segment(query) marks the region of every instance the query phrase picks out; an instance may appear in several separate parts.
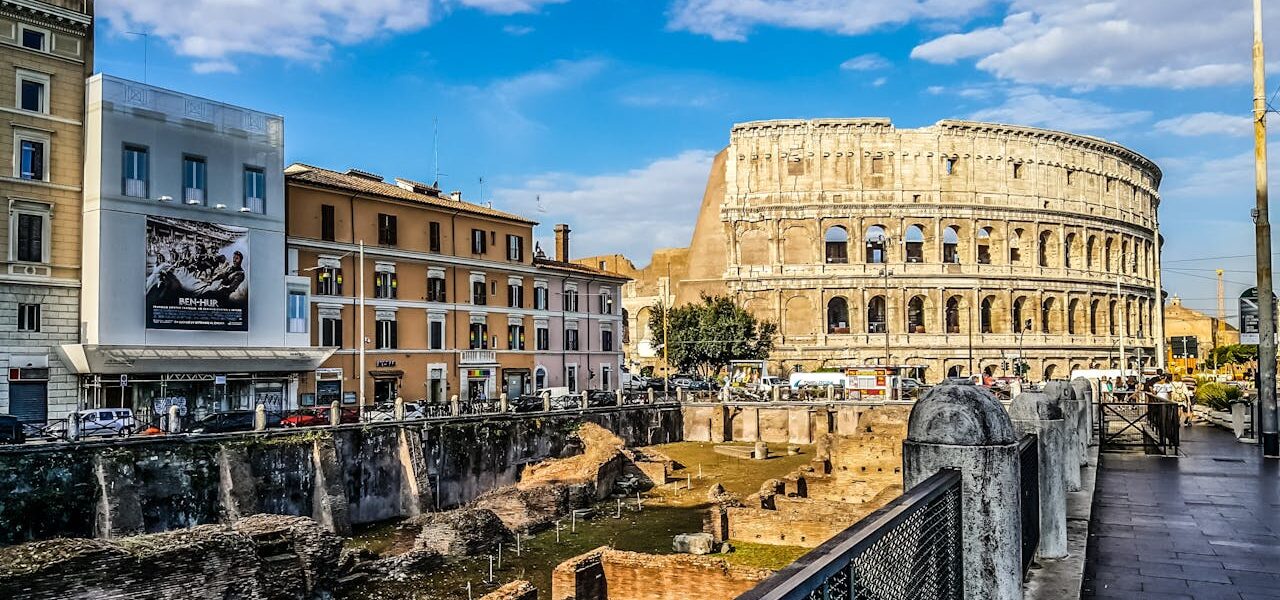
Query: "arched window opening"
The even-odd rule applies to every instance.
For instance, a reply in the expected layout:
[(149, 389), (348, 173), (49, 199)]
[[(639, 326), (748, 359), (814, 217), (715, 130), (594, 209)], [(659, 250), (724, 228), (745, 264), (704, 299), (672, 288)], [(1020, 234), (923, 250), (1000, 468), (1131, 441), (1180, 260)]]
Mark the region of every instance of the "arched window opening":
[(1121, 272), (1124, 272), (1129, 266), (1129, 242), (1126, 240), (1122, 242), (1121, 247), (1119, 265)]
[(992, 317), (993, 307), (993, 297), (987, 297), (982, 300), (980, 308), (980, 329), (981, 333), (993, 333), (993, 321)]
[(886, 333), (887, 329), (885, 297), (881, 296), (875, 296), (868, 301), (867, 314), (867, 329), (868, 333)]
[(1053, 380), (1056, 374), (1056, 365), (1049, 364), (1045, 367), (1043, 372), (1044, 374), (1044, 380), (1047, 381)]
[(907, 228), (905, 239), (906, 245), (906, 262), (913, 263), (923, 262), (925, 236), (922, 228), (917, 225), (912, 225)]
[(1109, 239), (1105, 241), (1104, 250), (1104, 270), (1107, 272), (1113, 272), (1113, 240)]
[(959, 378), (963, 377), (963, 371), (961, 365), (953, 365), (948, 369), (947, 374), (947, 378)]
[(1020, 264), (1021, 260), (1021, 241), (1023, 230), (1021, 229), (1015, 229), (1009, 240), (1009, 260), (1010, 264)]
[(838, 296), (833, 298), (828, 302), (827, 309), (827, 332), (830, 334), (845, 334), (850, 333), (849, 324), (849, 313), (847, 299)]
[(629, 313), (627, 309), (623, 308), (622, 313), (623, 318), (622, 323), (622, 343), (625, 344), (630, 343), (630, 324)]
[(977, 262), (980, 264), (991, 264), (991, 228), (987, 227), (979, 230), (977, 234)]
[(1048, 231), (1041, 231), (1039, 238), (1039, 243), (1037, 251), (1038, 257), (1038, 263), (1040, 267), (1047, 267), (1051, 266), (1050, 254), (1052, 245), (1052, 232)]
[(1096, 248), (1096, 236), (1089, 236), (1086, 243), (1085, 262), (1086, 268), (1091, 269), (1094, 267), (1094, 255)]
[(1041, 321), (1041, 333), (1051, 333), (1055, 332), (1053, 326), (1053, 318), (1052, 316), (1055, 304), (1055, 299), (1051, 297), (1045, 299), (1042, 303), (1040, 319)]
[(943, 231), (943, 254), (942, 259), (944, 263), (955, 264), (960, 262), (959, 249), (959, 228), (955, 226), (948, 226)]
[(1012, 322), (1012, 333), (1021, 333), (1030, 326), (1030, 319), (1024, 319), (1024, 309), (1026, 298), (1024, 297), (1015, 298), (1011, 312)]
[(961, 321), (960, 308), (961, 300), (959, 296), (953, 296), (947, 300), (945, 311), (946, 332), (950, 334), (956, 334), (961, 333)]
[(925, 304), (923, 296), (914, 296), (908, 301), (907, 320), (907, 328), (909, 333), (926, 333), (925, 322)]
[(867, 229), (865, 236), (866, 254), (865, 263), (882, 264), (887, 262), (886, 248), (887, 240), (887, 236), (883, 227), (879, 225), (873, 225)]
[(1073, 262), (1072, 257), (1075, 244), (1076, 234), (1070, 233), (1065, 236), (1063, 248), (1063, 264), (1064, 268), (1073, 268)]
[(1077, 333), (1076, 328), (1076, 322), (1079, 303), (1078, 299), (1071, 299), (1068, 304), (1067, 319), (1067, 333), (1073, 335)]
[(1133, 307), (1131, 301), (1126, 299), (1124, 305), (1124, 327), (1123, 332), (1124, 336), (1133, 337), (1134, 329), (1132, 321), (1132, 315)]
[(1108, 315), (1108, 323), (1109, 335), (1116, 336), (1118, 327), (1117, 312), (1117, 302), (1113, 300), (1109, 302)]
[(825, 259), (827, 264), (841, 264), (848, 263), (848, 241), (849, 237), (846, 228), (839, 226), (834, 226), (827, 229), (824, 237), (825, 241)]
[(1098, 335), (1098, 312), (1100, 301), (1095, 299), (1090, 303), (1089, 322), (1089, 331), (1090, 335)]
[(996, 367), (993, 365), (987, 365), (983, 370), (984, 375), (988, 377), (995, 377)]

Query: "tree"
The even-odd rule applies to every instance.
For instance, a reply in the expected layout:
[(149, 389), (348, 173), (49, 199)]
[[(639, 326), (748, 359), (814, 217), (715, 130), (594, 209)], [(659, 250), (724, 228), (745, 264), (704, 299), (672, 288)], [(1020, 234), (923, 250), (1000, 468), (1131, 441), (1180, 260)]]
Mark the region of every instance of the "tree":
[[(708, 378), (716, 376), (734, 360), (766, 360), (772, 350), (777, 328), (775, 323), (759, 320), (726, 296), (708, 296), (704, 294), (699, 302), (672, 308), (667, 315), (667, 352), (671, 364), (681, 372), (696, 372)], [(651, 331), (662, 332), (664, 307), (660, 304), (653, 307), (649, 325)]]
[(1256, 360), (1258, 350), (1256, 345), (1234, 344), (1215, 348), (1211, 353), (1205, 362), (1208, 364), (1229, 365), (1244, 365)]

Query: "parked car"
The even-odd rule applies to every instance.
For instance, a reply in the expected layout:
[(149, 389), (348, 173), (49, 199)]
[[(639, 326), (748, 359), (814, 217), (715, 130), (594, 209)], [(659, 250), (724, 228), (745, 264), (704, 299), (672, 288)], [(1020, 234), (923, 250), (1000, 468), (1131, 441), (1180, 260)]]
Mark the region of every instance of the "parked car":
[(0, 414), (0, 444), (21, 444), (25, 442), (25, 436), (21, 421), (15, 416), (4, 414)]
[(542, 397), (538, 395), (523, 395), (509, 400), (508, 410), (512, 412), (521, 413), (542, 411), (544, 407), (544, 401)]
[(587, 407), (595, 407), (614, 406), (618, 403), (614, 392), (601, 390), (592, 391), (587, 394)]
[[(323, 426), (330, 424), (329, 408), (324, 406), (319, 408), (305, 409), (281, 419), (280, 425), (284, 427), (300, 427)], [(344, 424), (361, 422), (359, 412), (356, 408), (340, 408), (339, 422)]]
[(196, 421), (191, 428), (191, 433), (220, 433), (250, 431), (254, 430), (255, 411), (243, 410), (237, 411), (221, 412), (210, 414)]
[(650, 385), (650, 378), (639, 375), (631, 375), (625, 385), (625, 389), (643, 391), (649, 389)]
[(785, 388), (789, 386), (789, 382), (778, 377), (774, 376), (766, 376), (761, 378), (760, 382), (756, 386), (757, 390), (764, 393), (772, 393), (772, 390), (776, 388)]
[(672, 389), (679, 388), (689, 391), (714, 391), (717, 387), (710, 382), (694, 377), (677, 375), (671, 379)]
[(79, 411), (79, 430), (82, 437), (115, 435), (122, 436), (132, 435), (136, 427), (134, 416), (131, 409), (123, 408), (108, 408), (104, 409), (88, 409)]

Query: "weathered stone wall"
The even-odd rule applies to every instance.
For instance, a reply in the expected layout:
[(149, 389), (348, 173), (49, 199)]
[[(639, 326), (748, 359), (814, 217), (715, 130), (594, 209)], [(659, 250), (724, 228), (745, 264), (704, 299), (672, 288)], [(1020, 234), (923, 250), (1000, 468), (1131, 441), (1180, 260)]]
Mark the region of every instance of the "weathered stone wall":
[(570, 433), (583, 421), (597, 423), (631, 446), (682, 440), (680, 409), (669, 406), (611, 408), (559, 415), (515, 415), (408, 424), (362, 425), (257, 434), (102, 441), (77, 444), (33, 445), (0, 449), (0, 545), (57, 537), (119, 537), (222, 522), (257, 513), (309, 516), (332, 531), (345, 532), (352, 525), (462, 505), (493, 489), (515, 483), (526, 464), (582, 452), (570, 442)]
[(561, 563), (553, 572), (551, 599), (556, 600), (685, 600), (692, 597), (701, 600), (730, 600), (753, 587), (771, 575), (772, 571), (732, 565), (722, 558), (710, 556), (678, 555), (653, 555), (620, 551), (603, 547)]
[[(829, 433), (852, 435), (857, 432), (859, 414), (867, 410), (874, 410), (879, 407), (850, 405), (834, 406), (818, 402), (768, 402), (686, 404), (683, 408), (684, 439), (688, 441), (716, 442), (727, 441), (753, 442), (760, 441), (778, 444), (813, 444), (819, 436)], [(720, 438), (716, 437), (722, 430), (725, 434)]]
[(536, 588), (528, 581), (518, 580), (506, 584), (486, 595), (481, 597), (480, 600), (538, 600), (538, 593)]
[(804, 512), (811, 507), (795, 506), (802, 503), (809, 504), (816, 503), (787, 499), (788, 507), (777, 506), (777, 510), (731, 507), (725, 509), (729, 531), (723, 533), (729, 540), (775, 545), (796, 546), (813, 548), (847, 528), (871, 510), (861, 511), (857, 505), (845, 505), (842, 511), (827, 510), (810, 513)]

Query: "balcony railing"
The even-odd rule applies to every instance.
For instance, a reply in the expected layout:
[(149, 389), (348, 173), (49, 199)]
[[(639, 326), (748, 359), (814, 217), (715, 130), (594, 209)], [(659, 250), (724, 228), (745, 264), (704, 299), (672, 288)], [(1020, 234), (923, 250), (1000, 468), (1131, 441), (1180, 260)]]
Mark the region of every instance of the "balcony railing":
[(145, 180), (137, 179), (126, 179), (124, 186), (124, 194), (130, 197), (143, 198), (147, 198), (147, 184)]
[(200, 188), (184, 188), (183, 199), (185, 204), (205, 204), (205, 191)]
[(462, 350), (460, 358), (460, 364), (467, 365), (479, 365), (496, 364), (496, 352), (492, 350)]

